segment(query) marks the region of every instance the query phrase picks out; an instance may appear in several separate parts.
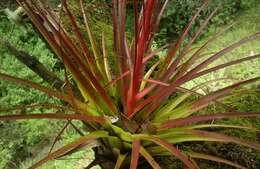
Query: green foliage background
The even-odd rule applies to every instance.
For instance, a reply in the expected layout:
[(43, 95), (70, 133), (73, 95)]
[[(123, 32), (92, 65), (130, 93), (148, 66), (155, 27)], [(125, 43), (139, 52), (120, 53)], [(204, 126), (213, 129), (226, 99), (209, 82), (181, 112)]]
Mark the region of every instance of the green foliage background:
[[(167, 9), (162, 19), (160, 32), (159, 33), (159, 40), (167, 41), (171, 40), (176, 37), (180, 34), (196, 11), (202, 4), (205, 0), (175, 0), (169, 2)], [(214, 23), (214, 26), (225, 24), (226, 22), (230, 22), (238, 13), (238, 12), (242, 7), (241, 0), (225, 0), (221, 1), (217, 0), (212, 0), (214, 1), (210, 1), (210, 5), (208, 6), (206, 11), (205, 11), (200, 15), (200, 19), (197, 20), (193, 29), (191, 32), (191, 34), (194, 32), (205, 19), (207, 15), (209, 15), (217, 6), (221, 6), (217, 14), (211, 22)], [(162, 37), (167, 37), (166, 39)]]
[[(55, 125), (58, 125), (54, 122), (46, 121), (21, 121), (17, 122), (0, 122), (0, 126), (1, 130), (0, 135), (0, 168), (18, 168), (18, 164), (26, 158), (36, 153), (32, 148), (36, 146), (49, 144), (50, 132)], [(45, 64), (49, 69), (53, 69), (56, 63), (56, 60), (46, 45), (35, 32), (27, 35), (24, 35), (21, 30), (9, 22), (8, 19), (1, 15), (0, 30), (0, 35), (1, 39), (6, 39), (18, 48), (26, 51), (38, 57), (41, 62)], [(36, 91), (20, 87), (16, 85), (4, 81), (0, 81), (0, 107), (11, 107), (15, 105), (26, 104), (38, 102), (38, 103), (49, 102), (58, 102), (55, 100), (51, 99), (46, 95)], [(1, 55), (0, 60), (0, 71), (22, 78), (29, 79), (35, 82), (46, 85), (43, 80), (35, 75), (32, 71), (22, 64), (3, 47), (1, 45), (0, 50)], [(39, 109), (34, 112), (40, 113), (45, 111), (44, 110)], [(20, 113), (24, 113), (25, 111), (20, 111)]]

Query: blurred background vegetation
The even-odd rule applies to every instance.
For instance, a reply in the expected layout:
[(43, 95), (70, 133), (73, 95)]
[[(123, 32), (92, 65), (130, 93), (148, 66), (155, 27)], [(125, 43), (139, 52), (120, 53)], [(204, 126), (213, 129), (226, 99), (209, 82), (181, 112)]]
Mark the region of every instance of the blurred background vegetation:
[[(27, 168), (34, 161), (41, 157), (42, 154), (47, 153), (52, 142), (61, 129), (65, 122), (60, 122), (40, 120), (34, 121), (4, 122), (0, 122), (0, 169), (9, 169)], [(211, 4), (196, 22), (193, 33), (209, 12), (219, 5), (221, 6), (216, 17), (212, 20), (210, 25), (199, 40), (196, 45), (198, 45), (202, 43), (213, 34), (227, 25), (233, 22), (237, 22), (233, 29), (221, 37), (216, 45), (209, 48), (209, 52), (223, 48), (227, 44), (244, 36), (260, 30), (260, 0), (213, 0)], [(28, 32), (26, 34), (16, 25), (10, 22), (3, 11), (6, 8), (13, 10), (17, 7), (15, 0), (0, 0), (0, 40), (7, 40), (17, 48), (23, 50), (36, 57), (50, 70), (54, 71), (61, 79), (63, 73), (62, 66), (39, 35), (28, 20), (26, 24)], [(200, 6), (203, 0), (171, 0), (162, 20), (161, 28), (155, 41), (155, 46), (160, 46), (165, 43), (172, 42), (176, 39), (198, 7)], [(10, 83), (0, 81), (0, 108), (23, 104), (36, 103), (57, 103), (58, 101), (50, 98), (46, 95), (36, 91), (22, 88)], [(0, 44), (0, 71), (46, 85), (47, 83), (14, 57), (7, 48)], [(216, 151), (216, 146), (225, 157), (234, 161), (243, 160), (243, 164), (249, 168), (260, 169), (260, 154), (244, 148), (241, 155), (241, 147), (230, 145), (219, 147), (216, 144), (199, 146), (194, 148), (211, 147), (212, 152)], [(221, 78), (224, 74), (235, 80), (236, 79), (240, 80), (259, 75), (260, 71), (260, 60), (254, 60), (228, 70), (222, 71), (194, 82), (186, 85), (193, 85), (207, 79)], [(44, 168), (49, 169), (60, 168), (64, 169), (79, 168), (84, 168), (94, 158), (93, 153), (90, 149), (88, 152), (81, 152), (74, 154), (69, 159), (64, 159), (56, 160), (47, 164)], [(260, 93), (253, 91), (249, 93), (231, 98), (225, 101), (232, 104), (233, 107), (243, 111), (256, 111), (260, 112)], [(100, 17), (100, 15), (105, 16), (110, 14), (107, 7), (97, 7), (94, 12), (91, 12), (93, 26), (98, 33), (100, 29), (110, 29), (107, 17)], [(260, 42), (255, 42), (236, 50), (224, 58), (223, 62), (231, 59), (250, 55), (260, 52)], [(79, 136), (75, 130), (70, 126), (61, 137), (57, 146), (66, 143)], [(241, 120), (233, 120), (226, 123), (235, 124), (245, 124), (260, 128), (260, 119), (255, 119), (251, 120), (247, 119)], [(259, 142), (260, 138), (256, 133), (244, 132), (237, 132), (235, 134), (232, 130), (224, 131)], [(231, 83), (233, 81), (224, 81), (203, 88), (202, 92), (212, 91)], [(129, 17), (127, 24), (128, 34), (132, 34), (132, 6), (128, 5)], [(110, 2), (110, 0), (87, 0), (92, 6), (101, 2)], [(217, 111), (218, 107), (213, 107), (204, 111)], [(58, 4), (58, 0), (49, 0), (54, 6)], [(44, 110), (38, 109), (37, 113), (44, 112)], [(230, 149), (235, 153), (228, 153)], [(80, 124), (74, 124), (80, 128)], [(214, 165), (215, 169), (220, 166)], [(25, 110), (19, 112), (24, 114)]]

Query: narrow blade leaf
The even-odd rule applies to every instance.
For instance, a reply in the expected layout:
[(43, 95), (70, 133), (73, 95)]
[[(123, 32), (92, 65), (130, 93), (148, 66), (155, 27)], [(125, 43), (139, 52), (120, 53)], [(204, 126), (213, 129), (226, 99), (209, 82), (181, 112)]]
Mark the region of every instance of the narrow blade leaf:
[(145, 149), (146, 148), (141, 147), (140, 152), (142, 155), (152, 167), (154, 169), (161, 169), (161, 167), (159, 165), (153, 158)]
[(140, 140), (134, 140), (132, 144), (132, 148), (131, 161), (130, 169), (137, 169), (139, 156), (140, 146), (141, 146), (140, 144)]
[(233, 162), (225, 159), (223, 159), (219, 157), (214, 156), (200, 153), (191, 152), (187, 152), (187, 153), (190, 157), (198, 159), (202, 159), (211, 161), (215, 161), (216, 162), (225, 164), (236, 168), (243, 169), (247, 169), (247, 168)]
[(30, 167), (30, 169), (34, 169), (39, 167), (50, 160), (52, 160), (61, 156), (75, 149), (82, 144), (90, 140), (95, 140), (99, 138), (101, 138), (108, 137), (108, 133), (104, 131), (96, 131), (84, 136), (69, 144), (68, 144), (61, 148), (48, 155), (41, 160), (37, 162), (37, 163)]
[(253, 117), (260, 116), (260, 112), (255, 112), (257, 113), (251, 112), (245, 112), (241, 113), (237, 112), (234, 112), (230, 113), (221, 113), (210, 115), (203, 115), (190, 117), (178, 119), (171, 120), (167, 121), (164, 123), (160, 125), (159, 130), (163, 130), (171, 128), (179, 127), (184, 126), (191, 124), (195, 124), (196, 123), (209, 121), (214, 120), (227, 119), (231, 118), (248, 117)]
[(50, 114), (34, 114), (10, 115), (4, 115), (0, 116), (0, 121), (13, 120), (17, 120), (34, 119), (44, 119), (69, 120), (81, 120), (87, 122), (96, 122), (102, 124), (106, 123), (107, 120), (104, 117), (92, 116), (77, 114), (54, 114), (48, 113)]

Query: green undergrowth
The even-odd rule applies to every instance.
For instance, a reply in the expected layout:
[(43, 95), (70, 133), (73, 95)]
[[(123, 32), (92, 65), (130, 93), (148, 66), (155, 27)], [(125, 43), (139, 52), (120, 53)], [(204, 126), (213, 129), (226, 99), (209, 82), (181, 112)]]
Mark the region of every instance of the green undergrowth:
[[(94, 160), (94, 152), (90, 149), (86, 147), (82, 147), (81, 150), (71, 154), (65, 157), (62, 157), (58, 159), (50, 161), (41, 167), (41, 169), (61, 169), (59, 168), (66, 169), (82, 169), (86, 167), (90, 162)], [(59, 140), (55, 145), (53, 150), (55, 151), (58, 148), (71, 142), (80, 137), (80, 136), (70, 125), (64, 132), (61, 136)], [(29, 158), (25, 159), (27, 160), (21, 164), (19, 168), (22, 169), (26, 169), (28, 168), (48, 154), (52, 144), (49, 144), (39, 151), (34, 157)], [(61, 127), (55, 131), (56, 135), (60, 131)], [(96, 166), (91, 169), (100, 169), (98, 168), (100, 167)]]
[[(53, 121), (34, 121), (0, 122), (0, 169), (11, 168), (18, 168), (20, 162), (24, 161), (24, 159), (34, 154), (34, 147), (38, 145), (44, 146), (49, 144), (52, 131), (57, 125), (57, 123)], [(30, 27), (31, 33), (26, 34), (28, 35), (23, 34), (19, 27), (12, 24), (1, 14), (0, 31), (0, 40), (7, 40), (19, 49), (24, 50), (33, 55), (38, 57), (41, 62), (49, 69), (53, 69), (57, 61), (46, 45)], [(48, 96), (37, 91), (30, 89), (19, 87), (18, 85), (10, 83), (4, 81), (0, 81), (0, 108), (7, 108), (16, 105), (23, 105), (33, 103), (59, 103), (59, 101), (52, 99)], [(0, 45), (0, 71), (18, 77), (30, 80), (40, 84), (47, 85), (44, 81), (29, 69), (18, 61), (7, 49)], [(48, 113), (42, 109), (33, 110), (19, 110), (12, 113), (23, 113), (27, 112), (32, 113)], [(5, 112), (0, 113), (4, 114)]]

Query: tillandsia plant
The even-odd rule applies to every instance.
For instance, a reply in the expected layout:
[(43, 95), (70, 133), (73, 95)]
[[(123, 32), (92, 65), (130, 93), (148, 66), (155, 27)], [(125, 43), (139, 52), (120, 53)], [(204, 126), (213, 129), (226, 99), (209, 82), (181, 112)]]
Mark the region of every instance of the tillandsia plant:
[[(81, 21), (71, 11), (68, 0), (62, 0), (58, 12), (37, 0), (16, 0), (26, 12), (33, 23), (65, 66), (65, 83), (62, 89), (54, 89), (2, 73), (0, 73), (0, 79), (12, 82), (47, 93), (49, 96), (57, 98), (63, 101), (63, 105), (39, 104), (24, 106), (21, 108), (33, 108), (38, 107), (62, 110), (63, 113), (33, 114), (22, 114), (0, 116), (0, 120), (43, 119), (69, 120), (61, 132), (63, 132), (72, 120), (82, 121), (88, 133), (75, 141), (50, 153), (30, 168), (36, 168), (51, 160), (70, 154), (83, 146), (88, 146), (95, 150), (96, 158), (89, 168), (98, 163), (103, 169), (136, 168), (143, 168), (148, 165), (155, 169), (159, 169), (160, 165), (155, 161), (155, 157), (166, 156), (173, 156), (183, 162), (185, 167), (191, 169), (199, 169), (194, 159), (204, 159), (218, 162), (238, 168), (246, 168), (238, 164), (212, 155), (189, 151), (185, 151), (175, 146), (187, 142), (201, 141), (229, 143), (234, 143), (260, 150), (260, 144), (208, 130), (206, 129), (215, 127), (256, 130), (249, 127), (208, 123), (214, 120), (244, 117), (255, 117), (260, 115), (258, 112), (239, 112), (229, 108), (220, 101), (233, 94), (235, 90), (242, 86), (259, 81), (260, 77), (246, 80), (207, 94), (202, 96), (198, 91), (203, 84), (190, 89), (184, 87), (183, 85), (195, 79), (233, 65), (259, 58), (259, 54), (232, 61), (208, 68), (209, 65), (229, 52), (247, 43), (260, 38), (260, 32), (245, 37), (216, 52), (205, 55), (209, 46), (230, 27), (212, 37), (201, 46), (193, 48), (194, 43), (217, 11), (217, 8), (209, 15), (194, 34), (188, 38), (193, 23), (207, 6), (209, 2), (205, 1), (192, 18), (177, 41), (171, 44), (163, 46), (157, 49), (153, 48), (154, 37), (159, 28), (160, 20), (169, 0), (152, 0), (138, 1), (114, 0), (110, 5), (112, 13), (113, 37), (113, 49), (107, 49), (106, 34), (102, 33), (100, 43), (94, 36), (89, 16), (83, 0), (76, 1), (81, 15)], [(125, 25), (127, 14), (126, 5), (132, 5), (134, 14), (133, 37), (126, 33)], [(228, 111), (211, 114), (201, 115), (197, 112), (213, 104), (218, 104), (224, 107)], [(147, 67), (147, 62), (160, 53), (166, 53), (151, 66)], [(70, 25), (70, 31), (63, 23), (64, 18)], [(199, 95), (197, 99), (189, 99), (193, 95)]]

